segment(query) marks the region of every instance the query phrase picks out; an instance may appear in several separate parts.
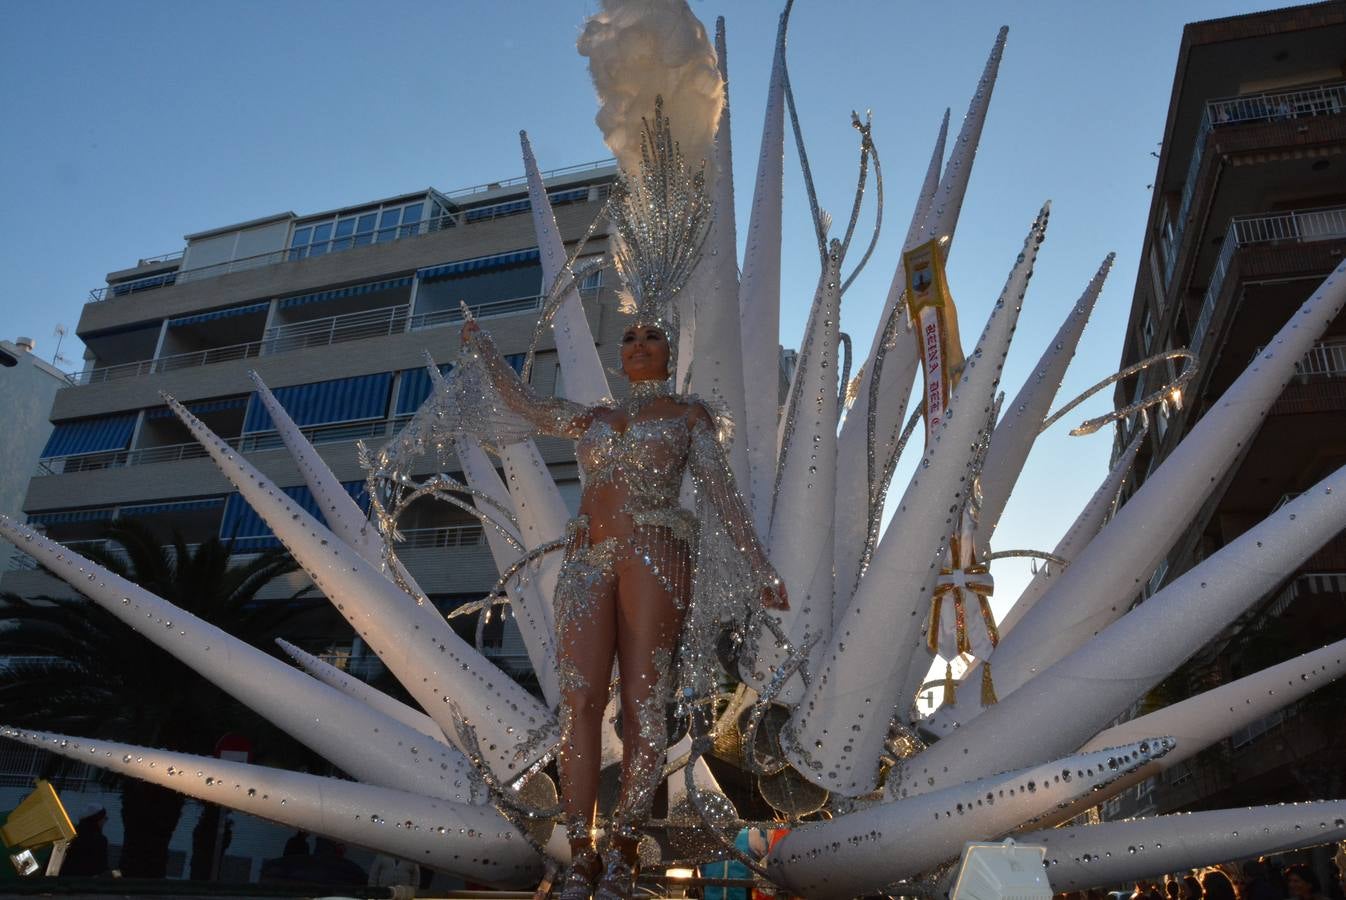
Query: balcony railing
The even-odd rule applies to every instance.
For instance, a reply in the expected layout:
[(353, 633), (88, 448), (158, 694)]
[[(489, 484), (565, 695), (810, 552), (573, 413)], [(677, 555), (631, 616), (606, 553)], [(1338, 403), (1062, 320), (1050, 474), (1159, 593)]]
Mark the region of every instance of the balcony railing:
[(1237, 217), (1232, 219), (1210, 277), (1195, 328), (1192, 333), (1191, 351), (1199, 355), (1206, 338), (1220, 293), (1233, 258), (1239, 248), (1258, 243), (1272, 243), (1288, 241), (1302, 243), (1323, 240), (1346, 238), (1346, 206), (1254, 216)]
[[(267, 356), (292, 350), (306, 349), (454, 324), (462, 321), (461, 311), (456, 308), (439, 312), (412, 316), (408, 304), (369, 311), (339, 315), (271, 328), (261, 340), (87, 370), (67, 375), (72, 384), (83, 385), (101, 383), (229, 361)], [(543, 296), (536, 295), (469, 304), (475, 318), (490, 318), (534, 311), (540, 308)]]
[(457, 547), (478, 546), (485, 542), (484, 527), (478, 523), (460, 525), (402, 530), (404, 541), (398, 544), (398, 549), (435, 549)]
[[(173, 462), (203, 458), (209, 455), (198, 441), (130, 450), (110, 451), (54, 457), (42, 460), (35, 471), (35, 477), (122, 468), (165, 462)], [(400, 416), (381, 420), (339, 423), (301, 428), (301, 432), (314, 445), (366, 439), (384, 438), (392, 435), (409, 420), (410, 416)], [(224, 443), (241, 452), (249, 453), (278, 448), (284, 445), (277, 431), (269, 430), (226, 439)]]
[(1268, 122), (1346, 113), (1346, 84), (1332, 84), (1306, 89), (1218, 99), (1207, 102), (1198, 128), (1171, 235), (1165, 242), (1164, 264), (1166, 284), (1171, 286), (1177, 254), (1195, 193), (1197, 181), (1209, 134), (1217, 127), (1260, 121)]
[[(203, 279), (278, 263), (347, 250), (357, 246), (394, 241), (497, 218), (526, 211), (526, 206), (519, 207), (512, 201), (449, 213), (415, 223), (395, 225), (359, 235), (345, 235), (317, 243), (285, 248), (192, 269), (163, 273), (91, 289), (89, 293), (93, 303), (161, 287)], [(479, 193), (527, 185), (526, 175), (497, 182), (479, 184), (443, 195), (451, 199), (464, 199)], [(613, 159), (605, 159), (542, 172), (543, 179), (607, 168), (616, 165)], [(184, 250), (151, 259), (142, 260), (142, 264), (166, 262), (183, 257)]]

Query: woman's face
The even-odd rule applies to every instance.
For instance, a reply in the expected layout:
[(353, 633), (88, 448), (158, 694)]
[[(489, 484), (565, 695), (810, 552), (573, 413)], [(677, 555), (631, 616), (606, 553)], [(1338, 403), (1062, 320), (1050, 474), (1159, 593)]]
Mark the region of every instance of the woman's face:
[(669, 344), (666, 335), (659, 327), (645, 325), (634, 325), (626, 328), (623, 334), (621, 348), (621, 362), (624, 373), (630, 381), (664, 380), (669, 377), (668, 367), (670, 356)]

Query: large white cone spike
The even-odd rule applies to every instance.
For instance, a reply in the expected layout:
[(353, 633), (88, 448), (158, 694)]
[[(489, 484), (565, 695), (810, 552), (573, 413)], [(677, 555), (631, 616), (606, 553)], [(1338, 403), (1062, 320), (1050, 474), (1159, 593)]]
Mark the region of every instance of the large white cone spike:
[[(514, 617), (547, 705), (554, 708), (560, 702), (554, 634), (554, 616), (551, 604), (560, 564), (559, 553), (540, 561), (536, 574), (525, 570), (507, 586)], [(473, 438), (463, 435), (455, 439), (455, 447), (468, 485), (493, 499), (507, 509), (513, 509), (513, 503), (507, 490), (485, 452)], [(488, 525), (483, 529), (497, 570), (502, 573), (520, 557), (520, 552), (504, 535)], [(520, 537), (506, 521), (501, 525), (509, 530), (511, 537)], [(495, 513), (490, 509), (482, 509), (488, 515)]]
[[(1033, 678), (1028, 683), (910, 760), (898, 779), (888, 778), (890, 797), (932, 790), (1003, 767), (1027, 765), (1082, 745), (1282, 581), (1324, 543), (1346, 528), (1346, 469), (1342, 467), (1122, 617), (1089, 642)], [(1017, 631), (1024, 631), (1030, 618), (1026, 617)]]
[(1056, 893), (1121, 884), (1169, 873), (1325, 844), (1346, 838), (1346, 800), (1330, 800), (1167, 815), (1092, 825), (1047, 829), (1015, 837), (1019, 843), (1046, 846), (1046, 875)]
[[(528, 551), (562, 535), (569, 515), (563, 500), (533, 439), (505, 446), (500, 455), (523, 542)], [(577, 290), (571, 291), (557, 312), (553, 330), (563, 374), (563, 387), (566, 398), (585, 404), (597, 404), (609, 395), (609, 388)], [(526, 133), (520, 133), (536, 234), (542, 256), (544, 284), (549, 287), (568, 259)], [(550, 598), (559, 569), (559, 559), (543, 560), (537, 579), (544, 596)], [(545, 671), (533, 654), (541, 651), (538, 639), (524, 632), (525, 642), (536, 672)], [(553, 684), (546, 696), (551, 703), (555, 689)], [(551, 673), (554, 664), (545, 668)]]
[[(1193, 511), (1200, 509), (1229, 467), (1241, 454), (1294, 374), (1296, 366), (1346, 304), (1346, 263), (1341, 263), (1313, 293), (1169, 455), (1080, 554), (1073, 565), (1058, 576), (1048, 593), (1026, 614), (1015, 632), (1005, 637), (991, 656), (997, 692), (1002, 700), (1037, 673), (1084, 644), (1123, 614), (1161, 560), (1189, 526)], [(969, 694), (949, 716), (954, 722), (965, 722), (979, 712), (981, 698)]]
[(436, 723), (427, 715), (377, 690), (367, 683), (330, 664), (283, 639), (277, 638), (275, 643), (306, 672), (323, 683), (360, 702), (442, 743), (448, 743), (445, 735)]
[[(885, 325), (902, 299), (905, 285), (905, 264), (899, 258), (867, 359), (861, 366), (855, 399), (847, 413), (838, 438), (834, 538), (835, 570), (834, 617), (838, 616), (850, 599), (858, 583), (861, 560), (870, 525), (869, 438), (871, 413), (875, 440), (873, 464), (878, 474), (895, 449), (897, 430), (901, 428), (919, 360), (905, 310), (897, 310), (898, 319), (892, 346), (887, 349), (879, 379), (879, 397), (882, 402), (871, 412), (870, 401), (875, 363), (885, 338)], [(950, 115), (946, 109), (902, 249), (910, 249), (924, 222), (938, 186)]]
[[(1148, 428), (1140, 427), (1135, 433), (1099, 487), (1052, 551), (1055, 556), (1072, 561), (1099, 531), (1128, 477), (1137, 454), (1148, 433)], [(1013, 630), (1022, 618), (1052, 585), (1061, 570), (1045, 565), (1036, 574), (998, 624), (999, 633), (1002, 638)]]
[[(1107, 795), (1114, 796), (1135, 784), (1157, 775), (1196, 755), (1213, 744), (1295, 702), (1346, 674), (1346, 639), (1284, 662), (1107, 729), (1092, 739), (1082, 748), (1082, 752), (1139, 739), (1153, 733), (1171, 734), (1178, 740), (1178, 747), (1163, 759), (1136, 771), (1107, 789)], [(1081, 802), (1078, 808), (1066, 808), (1043, 822), (1044, 826), (1066, 821), (1100, 803), (1106, 797), (1098, 796)]]
[(968, 109), (926, 218), (922, 234), (916, 239), (917, 243), (944, 236), (952, 238), (955, 233), (992, 94), (1008, 33), (1008, 27), (1002, 27), (999, 31)]
[[(830, 631), (833, 588), (833, 543), (831, 529), (836, 467), (836, 426), (838, 407), (838, 345), (840, 302), (840, 242), (832, 240), (819, 282), (803, 339), (784, 419), (778, 494), (771, 520), (769, 545), (772, 562), (790, 592), (790, 608), (775, 614), (796, 647), (814, 638), (825, 642)], [(766, 653), (754, 661), (747, 682), (759, 692), (771, 676), (771, 670), (784, 661), (773, 640), (761, 642)], [(797, 676), (789, 681), (778, 698), (789, 705), (798, 700), (803, 684)]]
[[(334, 533), (372, 565), (382, 568), (384, 564), (381, 541), (376, 529), (352, 497), (348, 494), (334, 474), (258, 374), (250, 370), (249, 375), (255, 386), (259, 397), (330, 527)], [(413, 577), (397, 562), (396, 566), (399, 574), (417, 595), (423, 596)]]
[[(688, 289), (696, 305), (694, 343), (694, 364), (691, 374), (691, 390), (727, 412), (737, 427), (745, 418), (744, 374), (738, 298), (740, 286), (738, 274), (727, 63), (723, 17), (717, 21), (715, 42), (721, 78), (725, 81), (724, 102), (716, 133), (711, 191), (713, 218), (702, 256)], [(728, 452), (730, 466), (738, 483), (748, 484), (748, 454), (744, 435), (736, 434)]]
[(957, 857), (966, 841), (996, 838), (1016, 826), (1092, 793), (1132, 769), (1142, 766), (1172, 750), (1172, 738), (1157, 737), (1103, 751), (1076, 755), (1023, 770), (996, 775), (908, 800), (885, 802), (820, 823), (797, 826), (772, 850), (767, 863), (770, 873), (794, 893), (815, 900), (852, 897), (880, 892), (884, 886), (927, 870)]
[(461, 712), (478, 732), (484, 763), (500, 778), (513, 778), (547, 752), (556, 735), (556, 720), (528, 693), (456, 634), (432, 605), (412, 599), (287, 496), (173, 398), (164, 399), (247, 502), (267, 524), (324, 593), (436, 723), (451, 737), (457, 734), (456, 710)]
[[(502, 447), (500, 457), (521, 537), (525, 547), (531, 551), (546, 543), (564, 535), (569, 513), (553, 478), (534, 441), (530, 439)], [(553, 585), (560, 559), (554, 557), (544, 562), (538, 579), (540, 586)], [(544, 594), (549, 597), (552, 591), (546, 590)]]
[(522, 835), (493, 808), (433, 799), (419, 793), (122, 743), (1, 727), (1, 737), (149, 782), (198, 799), (480, 881), (498, 884), (526, 884), (540, 874), (541, 860)]
[(1010, 404), (994, 430), (981, 475), (982, 500), (977, 538), (980, 548), (987, 547), (1043, 423), (1046, 418), (1115, 258), (1115, 253), (1109, 253), (1066, 318), (1023, 386)]
[[(596, 405), (611, 394), (577, 287), (570, 287), (553, 316), (552, 328), (560, 365), (563, 373), (563, 393), (567, 399), (586, 405)], [(549, 289), (568, 262), (567, 252), (557, 227), (553, 210), (526, 132), (520, 130), (520, 139), (535, 232), (540, 253), (544, 289)]]
[(458, 751), (339, 693), (292, 667), (27, 528), (0, 515), (0, 534), (77, 590), (240, 701), (349, 774), (364, 781), (466, 803), (473, 802), (476, 779), (466, 758)]
[(742, 429), (748, 462), (748, 479), (739, 482), (747, 494), (758, 535), (767, 535), (776, 468), (780, 365), (779, 326), (784, 134), (784, 55), (786, 18), (782, 15), (769, 86), (739, 291), (740, 325), (745, 403), (745, 416)]
[(797, 769), (816, 784), (847, 796), (855, 796), (875, 789), (879, 761), (892, 717), (911, 700), (900, 695), (917, 647), (947, 537), (955, 530), (979, 442), (984, 436), (1003, 364), (1049, 215), (1049, 205), (1044, 205), (1028, 234), (1024, 246), (951, 398), (949, 412), (923, 457), (855, 595), (833, 629), (830, 644), (813, 656), (812, 679), (786, 730), (786, 754)]

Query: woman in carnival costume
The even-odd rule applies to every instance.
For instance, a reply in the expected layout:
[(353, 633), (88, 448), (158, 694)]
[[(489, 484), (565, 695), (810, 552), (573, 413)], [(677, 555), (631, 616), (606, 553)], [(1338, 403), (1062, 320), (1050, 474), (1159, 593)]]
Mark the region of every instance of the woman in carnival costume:
[[(672, 382), (677, 331), (676, 300), (699, 258), (711, 215), (702, 172), (685, 164), (659, 106), (646, 128), (640, 173), (622, 172), (607, 209), (616, 234), (613, 256), (625, 289), (622, 309), (631, 319), (622, 336), (621, 366), (630, 388), (627, 400), (590, 408), (558, 398), (537, 396), (504, 360), (487, 333), (471, 320), (463, 326), (464, 358), (433, 402), (438, 423), (497, 445), (535, 434), (574, 439), (583, 482), (579, 514), (567, 526), (564, 560), (555, 594), (562, 723), (558, 768), (572, 862), (561, 883), (561, 898), (625, 898), (633, 889), (640, 824), (648, 818), (655, 791), (663, 780), (667, 704), (677, 693), (686, 707), (708, 693), (717, 664), (713, 645), (727, 626), (743, 625), (758, 607), (787, 608), (787, 593), (768, 560), (726, 461), (727, 424), (696, 397), (674, 393)], [(614, 658), (619, 672), (623, 746), (621, 787), (606, 830), (609, 842), (600, 859), (593, 839), (600, 764), (600, 732)], [(678, 504), (685, 472), (691, 475), (696, 510)]]

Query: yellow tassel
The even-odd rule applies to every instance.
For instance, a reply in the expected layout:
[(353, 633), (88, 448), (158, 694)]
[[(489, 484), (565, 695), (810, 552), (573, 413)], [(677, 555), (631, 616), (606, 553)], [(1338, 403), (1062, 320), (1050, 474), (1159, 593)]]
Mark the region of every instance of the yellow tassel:
[(983, 662), (983, 667), (981, 691), (981, 705), (985, 707), (996, 704), (998, 700), (994, 690), (990, 662)]
[(939, 630), (942, 602), (942, 596), (938, 593), (933, 597), (931, 612), (927, 628), (927, 643), (931, 654), (938, 654), (939, 636)]
[(956, 683), (953, 677), (952, 672), (951, 663), (946, 663), (946, 675), (944, 683), (944, 699), (945, 705), (952, 706), (956, 706)]

